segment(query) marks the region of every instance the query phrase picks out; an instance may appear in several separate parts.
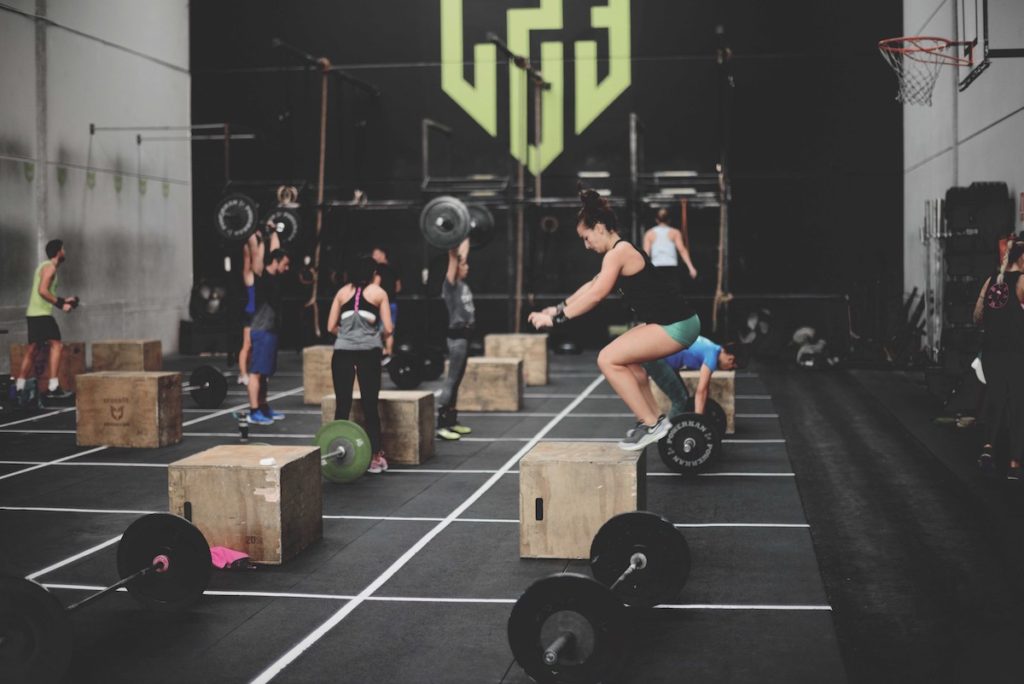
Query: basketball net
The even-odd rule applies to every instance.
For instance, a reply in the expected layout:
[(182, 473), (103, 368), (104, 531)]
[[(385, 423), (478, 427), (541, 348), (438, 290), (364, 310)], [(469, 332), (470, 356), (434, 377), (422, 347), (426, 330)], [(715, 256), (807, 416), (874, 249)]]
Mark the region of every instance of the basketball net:
[[(880, 52), (897, 76), (899, 88), (896, 100), (908, 104), (921, 104), (930, 106), (932, 102), (932, 94), (940, 72), (944, 65), (969, 66), (973, 64), (973, 42), (955, 42), (944, 38), (923, 36), (907, 36), (881, 40), (878, 45)], [(964, 56), (957, 55), (960, 47), (964, 49)]]

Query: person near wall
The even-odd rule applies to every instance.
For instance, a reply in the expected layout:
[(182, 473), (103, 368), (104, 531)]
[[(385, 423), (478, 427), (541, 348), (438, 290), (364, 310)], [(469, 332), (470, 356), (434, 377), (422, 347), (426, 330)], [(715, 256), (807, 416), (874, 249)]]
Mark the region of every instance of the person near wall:
[(469, 271), (468, 260), (470, 245), (468, 237), (456, 247), (449, 250), (447, 271), (442, 286), (442, 296), (448, 312), (447, 346), (448, 350), (448, 373), (438, 400), (437, 436), (447, 440), (458, 440), (462, 435), (471, 433), (470, 428), (459, 423), (456, 406), (459, 388), (466, 370), (469, 342), (475, 327), (475, 306), (472, 293), (466, 281)]
[(271, 251), (266, 265), (259, 259), (253, 259), (252, 264), (255, 277), (255, 311), (251, 325), (251, 358), (249, 362), (249, 380), (247, 385), (250, 409), (246, 420), (251, 424), (268, 425), (277, 420), (283, 420), (285, 415), (273, 410), (269, 405), (267, 397), (270, 378), (276, 373), (277, 357), (282, 310), (282, 278), (290, 269), (290, 256), (281, 248)]
[(26, 313), (28, 333), (28, 345), (22, 357), (21, 365), (16, 376), (16, 388), (20, 401), (24, 402), (27, 379), (31, 373), (35, 355), (45, 345), (49, 344), (49, 380), (46, 392), (42, 394), (43, 399), (66, 399), (72, 395), (59, 387), (58, 373), (63, 348), (59, 326), (53, 315), (53, 306), (68, 314), (78, 305), (78, 297), (57, 297), (58, 270), (67, 258), (62, 240), (55, 239), (48, 242), (44, 249), (47, 259), (36, 267)]
[(680, 260), (685, 264), (691, 281), (697, 278), (697, 270), (692, 261), (690, 253), (683, 239), (682, 232), (678, 229), (668, 225), (669, 213), (667, 209), (662, 208), (657, 211), (656, 218), (656, 225), (645, 232), (643, 240), (643, 247), (655, 268), (666, 278), (682, 281), (679, 271)]
[(376, 281), (380, 266), (372, 257), (358, 257), (348, 270), (347, 280), (334, 296), (328, 319), (328, 331), (336, 336), (332, 361), (332, 377), (335, 394), (335, 420), (348, 420), (353, 400), (354, 379), (358, 379), (364, 419), (364, 427), (370, 440), (373, 456), (367, 472), (380, 473), (389, 468), (381, 443), (381, 429), (378, 403), (381, 386), (381, 371), (382, 351), (385, 341), (393, 335), (393, 324), (388, 293)]
[(559, 305), (529, 314), (529, 322), (538, 329), (559, 326), (593, 309), (615, 289), (640, 323), (608, 344), (598, 355), (598, 365), (609, 383), (638, 419), (638, 426), (629, 430), (618, 446), (626, 451), (638, 451), (666, 436), (670, 428), (669, 420), (659, 412), (642, 363), (663, 358), (691, 346), (700, 334), (700, 319), (682, 296), (677, 281), (660, 277), (647, 254), (620, 237), (617, 218), (609, 203), (594, 190), (581, 188), (582, 207), (578, 214), (577, 233), (587, 249), (603, 255), (600, 272)]
[(1024, 300), (1024, 241), (1012, 241), (1008, 247), (1005, 260), (998, 271), (986, 280), (980, 292), (974, 308), (973, 316), (975, 323), (983, 325), (981, 362), (986, 385), (986, 390), (980, 417), (983, 428), (984, 442), (977, 464), (984, 472), (993, 473), (996, 467), (995, 447), (1000, 437), (1004, 437), (1007, 479), (1021, 480), (1021, 460), (1024, 455), (1024, 395), (1019, 390), (1019, 384), (1024, 375), (1024, 312), (1021, 307)]

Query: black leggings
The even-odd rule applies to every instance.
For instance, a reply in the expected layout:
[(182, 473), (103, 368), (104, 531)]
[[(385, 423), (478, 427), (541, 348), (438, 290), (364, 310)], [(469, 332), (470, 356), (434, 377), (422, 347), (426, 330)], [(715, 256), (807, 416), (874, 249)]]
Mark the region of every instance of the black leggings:
[(353, 402), (353, 379), (358, 376), (364, 419), (364, 427), (369, 437), (373, 454), (381, 451), (381, 432), (378, 402), (381, 385), (381, 361), (382, 351), (379, 347), (374, 349), (354, 351), (344, 350), (335, 350), (332, 357), (332, 376), (336, 399), (335, 420), (348, 420)]

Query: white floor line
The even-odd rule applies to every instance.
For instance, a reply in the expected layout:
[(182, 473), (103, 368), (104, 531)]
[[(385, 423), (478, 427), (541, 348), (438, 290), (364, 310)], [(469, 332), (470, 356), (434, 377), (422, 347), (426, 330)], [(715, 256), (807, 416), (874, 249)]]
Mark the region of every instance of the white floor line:
[[(311, 415), (322, 416), (322, 410), (308, 409), (302, 409), (288, 408), (283, 411), (288, 415)], [(207, 409), (189, 408), (187, 409), (182, 409), (183, 413), (200, 413), (198, 414), (210, 413), (218, 411), (220, 409)]]
[(76, 407), (72, 406), (23, 419), (0, 424), (0, 428), (30, 422), (41, 420), (53, 416), (76, 410)]
[(434, 538), (444, 530), (477, 500), (499, 481), (504, 472), (513, 468), (523, 456), (594, 390), (605, 378), (600, 375), (586, 387), (574, 401), (569, 404), (559, 415), (552, 419), (528, 442), (504, 464), (500, 471), (493, 475), (442, 521), (437, 524), (353, 599), (261, 673), (253, 680), (253, 684), (266, 684), (344, 619), (357, 607), (380, 588)]
[(673, 527), (682, 528), (754, 528), (809, 529), (809, 524), (784, 524), (762, 523), (676, 523)]
[(54, 463), (56, 462), (36, 461), (13, 461), (5, 460), (0, 462), (0, 465), (44, 465), (49, 463), (55, 465), (63, 467), (118, 467), (167, 468), (169, 464), (155, 463), (123, 462), (99, 462), (77, 461)]
[(34, 580), (41, 576), (77, 561), (114, 544), (120, 541), (122, 534), (117, 536), (93, 547), (85, 550), (81, 552), (27, 576), (27, 579)]
[(759, 400), (771, 400), (772, 397), (770, 395), (762, 394), (753, 394), (749, 395), (735, 395), (734, 399)]
[[(264, 433), (258, 432), (260, 426), (256, 425), (250, 425), (249, 434), (249, 438), (250, 442), (257, 442), (267, 439), (297, 439), (310, 440), (315, 437), (315, 433)], [(240, 433), (236, 431), (234, 432), (189, 432), (183, 433), (183, 436), (190, 437), (233, 437), (237, 439), (240, 437)]]
[(0, 433), (21, 434), (75, 434), (76, 430), (66, 429), (9, 429), (5, 428), (0, 430)]
[[(394, 596), (371, 596), (360, 599), (358, 595), (316, 594), (312, 593), (206, 590), (203, 596), (220, 597), (240, 597), (348, 601), (391, 602), (400, 603), (461, 604), (483, 605), (496, 604), (514, 605), (517, 599), (509, 598), (430, 597)], [(654, 608), (668, 610), (743, 610), (766, 611), (832, 611), (831, 606), (825, 605), (793, 604), (659, 604)], [(94, 592), (106, 588), (101, 586), (70, 584), (47, 583), (42, 586), (50, 590), (65, 590)], [(122, 592), (128, 591), (123, 587), (116, 590)]]
[[(43, 512), (122, 515), (147, 515), (158, 511), (118, 509), (95, 509), (11, 506), (0, 506), (0, 511), (25, 512)], [(787, 529), (808, 529), (810, 524), (768, 523), (674, 523), (676, 528), (754, 528)], [(328, 520), (357, 520), (407, 522), (442, 522), (446, 518), (436, 517), (348, 515), (325, 515), (321, 519)], [(519, 519), (479, 518), (457, 518), (451, 522), (482, 524), (519, 524)]]
[(752, 438), (748, 439), (742, 438), (738, 439), (734, 438), (727, 438), (722, 440), (722, 443), (729, 444), (785, 444), (787, 441), (783, 438), (758, 438), (756, 439)]
[(4, 506), (0, 506), (0, 511), (46, 512), (69, 513), (104, 514), (145, 515), (157, 512), (157, 511), (134, 510), (114, 509), (92, 509), (70, 508), (43, 507)]
[[(85, 451), (76, 453), (66, 457), (50, 461), (0, 476), (0, 481), (53, 465), (59, 464), (83, 456), (111, 448), (107, 446), (99, 446)], [(246, 403), (195, 419), (183, 423), (183, 427), (188, 426), (214, 418), (220, 415), (229, 414), (247, 407), (249, 403)], [(304, 391), (301, 386), (292, 390), (268, 395), (268, 402)]]

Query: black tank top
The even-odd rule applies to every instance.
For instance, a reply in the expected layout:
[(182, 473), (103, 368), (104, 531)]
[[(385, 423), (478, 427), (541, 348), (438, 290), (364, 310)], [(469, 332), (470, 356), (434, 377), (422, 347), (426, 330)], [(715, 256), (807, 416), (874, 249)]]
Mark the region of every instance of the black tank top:
[(620, 242), (627, 242), (644, 258), (644, 269), (631, 276), (620, 275), (616, 282), (616, 288), (625, 302), (641, 322), (667, 325), (687, 319), (694, 315), (694, 311), (681, 295), (680, 286), (676, 279), (659, 272), (654, 266), (646, 253), (624, 239), (620, 239), (613, 246), (613, 250)]
[(983, 314), (984, 335), (983, 340), (983, 352), (1010, 352), (1019, 354), (1024, 353), (1024, 313), (1016, 293), (1017, 280), (1023, 275), (1018, 271), (1007, 271), (1002, 284), (996, 283), (998, 273), (992, 275), (990, 285), (985, 294)]
[(379, 318), (379, 308), (362, 297), (363, 287), (357, 287), (354, 296), (343, 304), (340, 310), (342, 312), (350, 310), (365, 311)]

